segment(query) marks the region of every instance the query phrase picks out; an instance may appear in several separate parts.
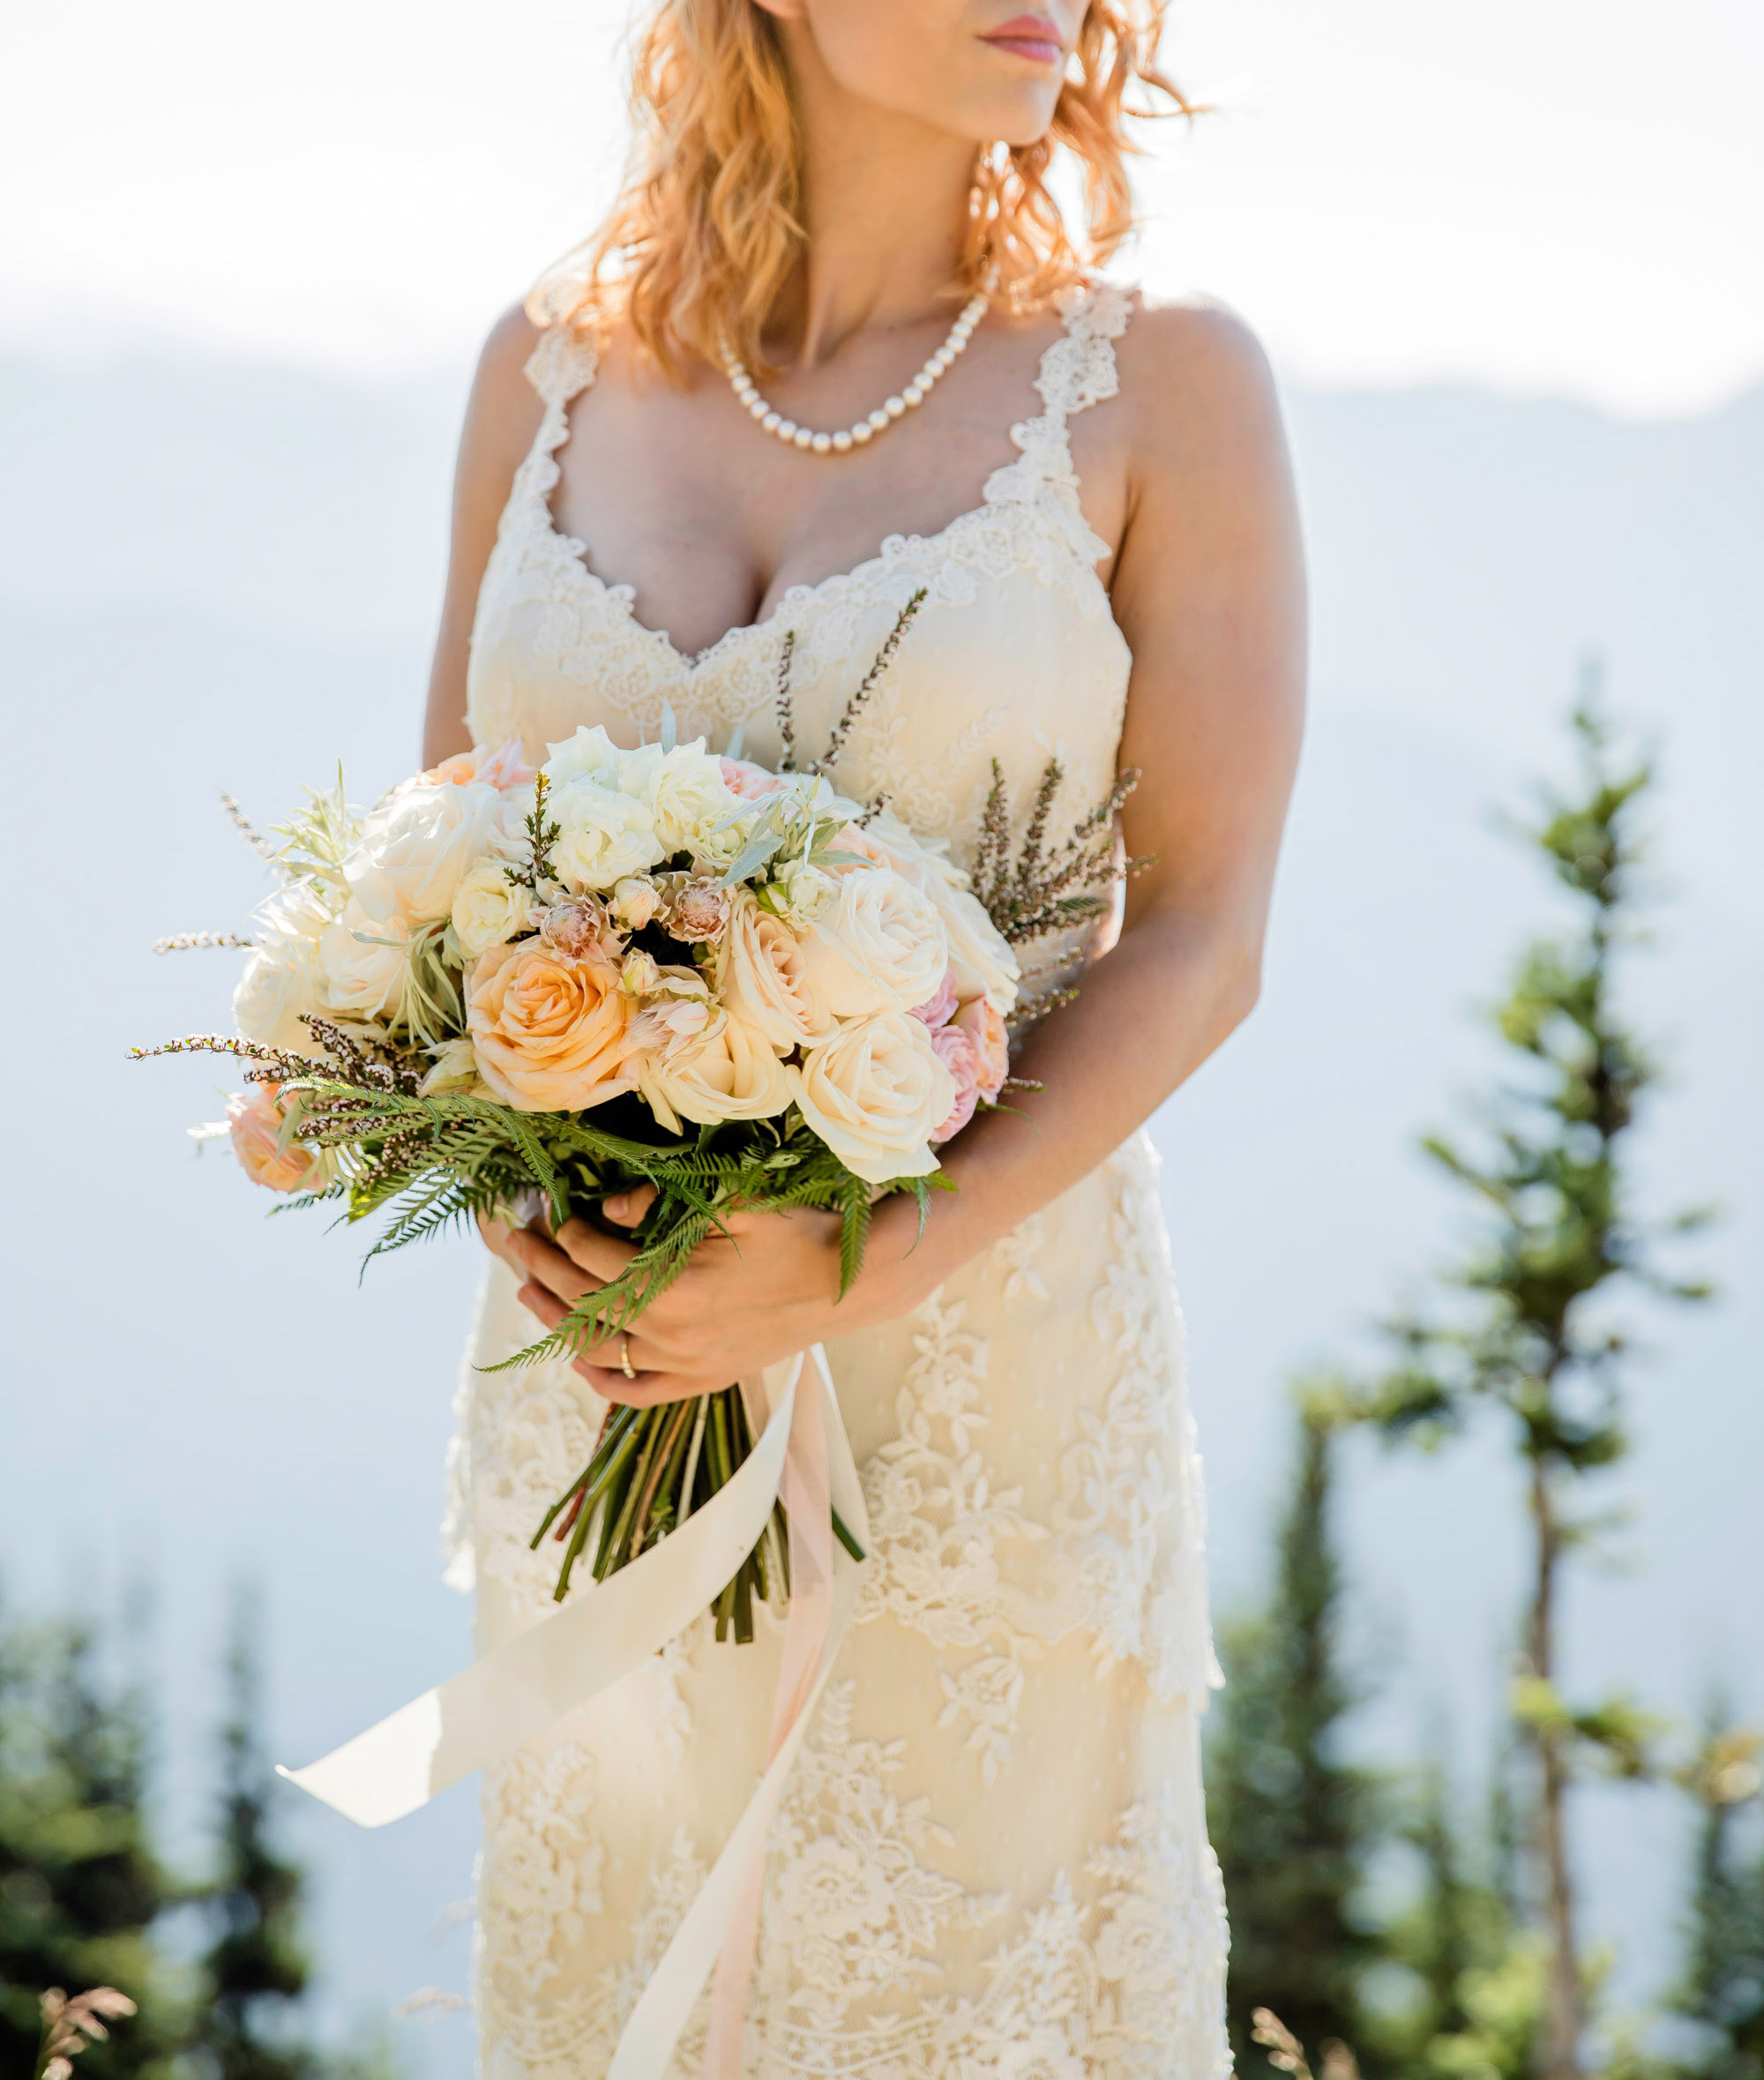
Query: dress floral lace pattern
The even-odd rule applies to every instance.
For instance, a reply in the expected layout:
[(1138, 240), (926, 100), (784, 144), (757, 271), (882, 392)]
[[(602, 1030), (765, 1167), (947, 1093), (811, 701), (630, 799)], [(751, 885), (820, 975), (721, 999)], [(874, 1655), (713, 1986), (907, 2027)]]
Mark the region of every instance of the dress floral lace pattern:
[[(872, 1536), (856, 1618), (772, 1835), (744, 2061), (751, 2080), (1222, 2080), (1225, 1919), (1201, 1813), (1197, 1721), (1215, 1675), (1206, 1614), (1200, 1475), (1185, 1395), (1182, 1339), (1148, 1147), (1140, 1138), (950, 1279), (906, 1321), (840, 1344), (834, 1377), (861, 1457)], [(1131, 660), (1096, 569), (1106, 547), (1087, 524), (1066, 433), (1073, 415), (1111, 398), (1130, 298), (1104, 285), (1075, 294), (1036, 380), (1042, 409), (1011, 430), (1015, 455), (988, 478), (980, 505), (931, 536), (893, 535), (856, 570), (788, 591), (769, 617), (690, 658), (637, 619), (632, 588), (602, 581), (549, 515), (572, 400), (594, 377), (593, 347), (549, 325), (529, 368), (544, 415), (503, 519), (474, 631), (469, 720), (479, 740), (518, 733), (534, 748), (596, 722), (628, 742), (671, 707), (683, 733), (745, 731), (751, 756), (776, 757), (772, 720), (780, 647), (791, 633), (799, 731), (824, 735), (901, 606), (922, 585), (927, 607), (849, 741), (841, 785), (875, 795), (966, 862), (996, 757), (1020, 812), (1054, 756), (1082, 808), (1116, 767)], [(520, 1754), (487, 1775), (477, 1962), (487, 2080), (594, 2080), (721, 1844), (733, 1799), (760, 1769), (776, 1641), (721, 1649), (696, 1625), (541, 1753)], [(449, 1480), (455, 1583), (479, 1582), (481, 1645), (490, 1649), (550, 1612), (550, 1567), (526, 1545), (542, 1510), (584, 1461), (600, 1406), (565, 1367), (466, 1375)], [(492, 1365), (531, 1334), (511, 1276), (494, 1265), (472, 1357)], [(701, 1998), (673, 2068), (692, 2080), (701, 2061), (707, 2001)], [(1051, 980), (1073, 972), (1083, 949), (1062, 941), (1037, 964)]]

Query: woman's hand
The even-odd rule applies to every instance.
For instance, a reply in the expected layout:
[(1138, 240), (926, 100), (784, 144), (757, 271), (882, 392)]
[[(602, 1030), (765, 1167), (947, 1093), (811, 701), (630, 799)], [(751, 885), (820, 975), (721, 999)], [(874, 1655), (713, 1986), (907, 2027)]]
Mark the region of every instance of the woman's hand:
[[(717, 1391), (836, 1332), (903, 1311), (913, 1300), (885, 1291), (884, 1264), (873, 1262), (843, 1301), (839, 1298), (839, 1216), (814, 1208), (729, 1216), (725, 1233), (705, 1239), (675, 1282), (640, 1314), (632, 1328), (586, 1351), (574, 1367), (606, 1400), (642, 1408)], [(573, 1218), (552, 1238), (534, 1229), (484, 1231), (486, 1241), (523, 1276), (519, 1299), (549, 1329), (561, 1322), (575, 1302), (616, 1278), (637, 1253), (634, 1246)], [(604, 1211), (618, 1225), (636, 1226), (654, 1201), (652, 1187), (608, 1199)], [(637, 1376), (626, 1377), (622, 1353)]]

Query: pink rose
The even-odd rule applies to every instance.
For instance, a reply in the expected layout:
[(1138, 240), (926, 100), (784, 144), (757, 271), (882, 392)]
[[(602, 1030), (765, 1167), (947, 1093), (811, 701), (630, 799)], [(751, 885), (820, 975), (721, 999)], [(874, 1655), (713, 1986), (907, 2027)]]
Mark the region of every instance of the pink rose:
[(757, 800), (778, 790), (782, 783), (778, 775), (744, 759), (722, 756), (718, 760), (723, 782), (736, 796), (744, 800)]
[(1004, 1018), (985, 997), (977, 997), (960, 1006), (953, 1023), (968, 1035), (974, 1047), (978, 1095), (986, 1104), (996, 1104), (1010, 1072), (1009, 1039)]
[(928, 1036), (933, 1051), (949, 1073), (955, 1088), (954, 1103), (948, 1115), (929, 1137), (934, 1147), (953, 1139), (969, 1123), (976, 1109), (980, 1093), (978, 1081), (979, 1064), (972, 1036), (957, 1023), (947, 1023), (933, 1029)]
[(481, 782), (505, 792), (532, 782), (536, 770), (524, 761), (520, 739), (512, 737), (492, 750), (480, 745), (468, 752), (452, 755), (402, 785), (406, 788), (424, 783), (462, 785)]
[(285, 1148), (278, 1146), (285, 1117), (278, 1103), (278, 1084), (260, 1082), (227, 1098), (227, 1113), (231, 1145), (241, 1167), (253, 1183), (288, 1194), (308, 1189), (320, 1181), (321, 1161), (314, 1152), (292, 1141)]
[(911, 1014), (931, 1029), (937, 1029), (947, 1024), (957, 1011), (958, 999), (953, 971), (946, 968), (943, 979), (935, 993), (924, 1002), (911, 1008)]

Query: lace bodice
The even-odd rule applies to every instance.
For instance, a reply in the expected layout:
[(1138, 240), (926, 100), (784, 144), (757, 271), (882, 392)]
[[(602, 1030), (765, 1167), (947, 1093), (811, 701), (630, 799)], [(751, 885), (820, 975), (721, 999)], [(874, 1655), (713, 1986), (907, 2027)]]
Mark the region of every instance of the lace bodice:
[(1036, 377), (1043, 410), (1010, 430), (1018, 454), (987, 480), (982, 503), (931, 535), (890, 535), (874, 557), (848, 572), (787, 590), (766, 618), (731, 631), (692, 656), (634, 618), (632, 587), (604, 581), (585, 564), (582, 542), (557, 533), (549, 509), (572, 400), (594, 378), (594, 348), (557, 325), (543, 333), (527, 371), (546, 407), (533, 447), (518, 472), (482, 588), (471, 647), (467, 721), (475, 742), (521, 736), (532, 758), (581, 724), (603, 723), (617, 740), (656, 733), (667, 702), (684, 735), (705, 734), (716, 750), (741, 726), (746, 755), (769, 764), (780, 753), (774, 700), (781, 644), (793, 633), (792, 681), (799, 741), (819, 745), (910, 595), (925, 587), (925, 607), (851, 737), (835, 776), (841, 790), (863, 800), (886, 794), (896, 814), (921, 833), (947, 838), (957, 860), (968, 861), (997, 758), (1015, 804), (1025, 809), (1051, 756), (1067, 773), (1061, 810), (1078, 816), (1103, 794), (1114, 773), (1132, 659), (1095, 566), (1109, 551), (1084, 518), (1066, 433), (1071, 416), (1117, 391), (1113, 341), (1127, 325), (1132, 303), (1124, 290), (1102, 285), (1076, 292)]

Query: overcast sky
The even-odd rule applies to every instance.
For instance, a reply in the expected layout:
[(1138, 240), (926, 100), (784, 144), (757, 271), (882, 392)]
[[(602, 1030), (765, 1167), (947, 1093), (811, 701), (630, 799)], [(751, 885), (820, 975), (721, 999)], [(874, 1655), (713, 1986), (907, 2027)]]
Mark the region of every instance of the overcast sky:
[[(1752, 0), (1176, 0), (1168, 52), (1186, 84), (1217, 94), (1225, 109), (1185, 141), (1169, 132), (1141, 181), (1151, 227), (1132, 269), (1158, 289), (1202, 286), (1242, 308), (1294, 378), (1352, 385), (1467, 377), (1513, 390), (1563, 392), (1640, 415), (1703, 409), (1764, 375), (1764, 279), (1758, 230), (1764, 191), (1764, 8)], [(385, 369), (457, 361), (500, 305), (589, 223), (618, 155), (618, 45), (629, 0), (303, 0), (296, 7), (256, 0), (89, 0), (80, 6), (19, 6), (0, 40), (0, 339), (110, 343), (144, 328), (333, 366)]]

